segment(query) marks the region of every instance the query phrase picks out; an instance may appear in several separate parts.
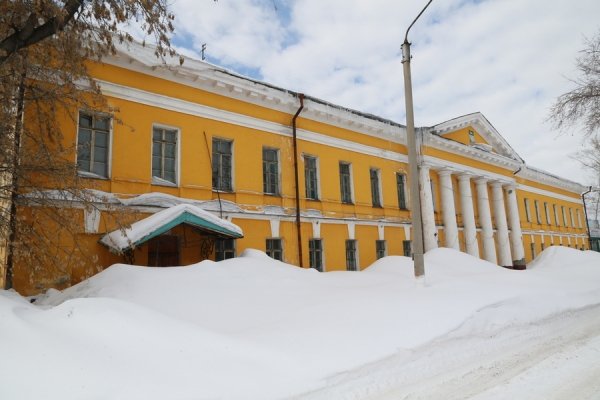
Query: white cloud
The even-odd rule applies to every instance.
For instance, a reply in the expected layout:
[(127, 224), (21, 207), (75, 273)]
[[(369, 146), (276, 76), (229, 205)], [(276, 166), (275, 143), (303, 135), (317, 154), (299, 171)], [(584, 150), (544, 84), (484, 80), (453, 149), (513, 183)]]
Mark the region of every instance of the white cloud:
[[(585, 36), (592, 36), (599, 28), (600, 3), (596, 0), (580, 0), (575, 3), (562, 0), (499, 0), (477, 1), (434, 1), (410, 32), (416, 123), (422, 125), (429, 125), (475, 111), (481, 111), (528, 163), (556, 174), (577, 180), (583, 180), (580, 166), (567, 155), (579, 148), (579, 136), (558, 136), (545, 121), (549, 107), (557, 96), (571, 87), (566, 77), (575, 77), (574, 60)], [(173, 4), (178, 34), (184, 38), (185, 45), (198, 51), (202, 43), (208, 43), (208, 56), (224, 65), (242, 71), (255, 71), (265, 81), (322, 98), (340, 105), (372, 113), (404, 123), (403, 81), (400, 48), (406, 29), (426, 2), (379, 0), (264, 0), (210, 1), (177, 0)]]

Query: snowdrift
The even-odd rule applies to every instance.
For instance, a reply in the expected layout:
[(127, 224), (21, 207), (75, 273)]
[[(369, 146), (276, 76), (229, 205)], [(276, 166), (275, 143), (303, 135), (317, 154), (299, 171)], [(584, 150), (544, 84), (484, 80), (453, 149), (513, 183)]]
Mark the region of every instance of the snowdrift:
[(411, 260), (404, 257), (385, 257), (361, 272), (318, 273), (275, 261), (258, 251), (247, 251), (238, 258), (216, 263), (209, 261), (186, 267), (158, 268), (116, 265), (62, 292), (50, 291), (32, 303), (12, 292), (0, 292), (0, 398), (5, 399), (165, 399), (213, 398), (236, 399), (268, 399), (285, 398), (317, 389), (339, 374), (418, 347), (450, 333), (491, 333), (511, 325), (529, 323), (557, 313), (600, 303), (600, 254), (553, 247), (544, 250), (530, 270), (514, 272), (450, 249), (437, 249), (426, 254), (426, 284), (418, 284), (413, 277)]

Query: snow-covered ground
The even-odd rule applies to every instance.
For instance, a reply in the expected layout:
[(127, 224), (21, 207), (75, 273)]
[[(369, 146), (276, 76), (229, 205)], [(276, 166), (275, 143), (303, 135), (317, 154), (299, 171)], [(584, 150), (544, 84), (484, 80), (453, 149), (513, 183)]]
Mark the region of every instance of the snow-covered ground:
[(414, 280), (411, 260), (404, 257), (386, 257), (361, 272), (338, 272), (320, 273), (277, 262), (258, 251), (246, 251), (241, 257), (217, 263), (206, 261), (189, 267), (155, 268), (117, 265), (63, 292), (49, 291), (33, 304), (13, 292), (0, 291), (0, 399), (449, 399), (600, 399), (600, 254), (553, 246), (545, 250), (526, 272), (507, 270), (449, 249), (437, 249), (426, 254), (426, 283)]

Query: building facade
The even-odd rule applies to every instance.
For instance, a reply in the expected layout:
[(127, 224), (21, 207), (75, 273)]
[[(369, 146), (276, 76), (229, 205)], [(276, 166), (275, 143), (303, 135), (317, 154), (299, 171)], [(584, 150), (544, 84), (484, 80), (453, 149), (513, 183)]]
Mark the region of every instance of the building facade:
[[(385, 255), (410, 255), (411, 226), (405, 126), (397, 123), (242, 77), (204, 62), (188, 59), (181, 66), (161, 64), (148, 49), (136, 44), (91, 67), (113, 112), (78, 110), (78, 123), (64, 122), (65, 144), (77, 143), (73, 156), (80, 173), (100, 195), (94, 210), (77, 209), (76, 218), (81, 218), (83, 243), (103, 268), (119, 261), (145, 265), (185, 265), (205, 259), (229, 258), (248, 248), (259, 249), (284, 262), (325, 271), (362, 269)], [(439, 246), (450, 247), (505, 267), (523, 267), (547, 246), (558, 245), (588, 249), (580, 185), (528, 166), (481, 113), (472, 113), (430, 127), (417, 128), (420, 145), (420, 182), (426, 251)], [(132, 212), (131, 220), (141, 221), (158, 212), (180, 204), (190, 204), (241, 227), (243, 238), (212, 230), (202, 219), (181, 217), (123, 252), (102, 239), (118, 228), (102, 211), (110, 205)], [(15, 267), (14, 286), (21, 292), (35, 292), (25, 275), (26, 266)], [(67, 284), (74, 284), (86, 276), (74, 266)], [(57, 286), (50, 278), (45, 286)]]

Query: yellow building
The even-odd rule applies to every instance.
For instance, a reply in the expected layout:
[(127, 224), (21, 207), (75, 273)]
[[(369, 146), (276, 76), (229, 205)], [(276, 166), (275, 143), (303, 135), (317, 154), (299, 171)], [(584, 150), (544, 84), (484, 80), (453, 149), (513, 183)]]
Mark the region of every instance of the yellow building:
[[(135, 44), (91, 68), (115, 114), (104, 114), (94, 110), (79, 110), (79, 124), (64, 127), (66, 143), (77, 143), (76, 160), (80, 174), (103, 193), (93, 210), (78, 210), (84, 246), (97, 256), (102, 268), (121, 261), (144, 265), (186, 265), (205, 258), (218, 259), (231, 257), (248, 248), (264, 250), (271, 256), (296, 265), (327, 271), (364, 268), (385, 255), (410, 255), (411, 221), (408, 198), (406, 132), (403, 125), (239, 76), (201, 61), (186, 59), (182, 66), (161, 64), (151, 50)], [(551, 244), (587, 249), (580, 185), (528, 166), (480, 112), (417, 130), (420, 136), (421, 189), (425, 250), (440, 246), (451, 247), (506, 267), (522, 266)], [(117, 246), (106, 238), (118, 228), (102, 211), (111, 205), (133, 212), (130, 219), (143, 221), (158, 212), (185, 203), (241, 227), (243, 236), (199, 214), (190, 212), (170, 216), (125, 246)], [(36, 291), (27, 277), (26, 266), (15, 266), (15, 289), (28, 293)], [(85, 268), (73, 267), (67, 285), (85, 278)], [(49, 278), (46, 286), (58, 285)]]

